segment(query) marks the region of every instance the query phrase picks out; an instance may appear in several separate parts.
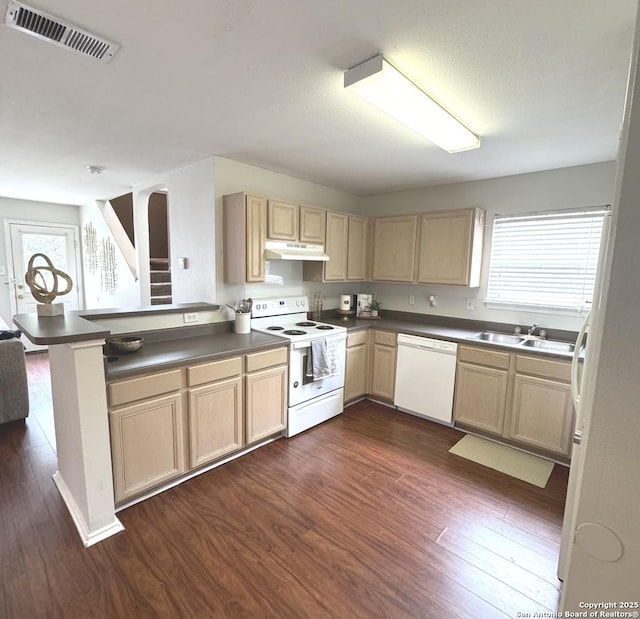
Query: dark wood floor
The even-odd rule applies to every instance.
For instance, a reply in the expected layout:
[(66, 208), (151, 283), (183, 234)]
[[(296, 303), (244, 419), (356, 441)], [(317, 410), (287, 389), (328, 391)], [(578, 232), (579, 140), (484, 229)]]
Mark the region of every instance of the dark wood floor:
[(27, 422), (0, 426), (0, 618), (158, 618), (285, 617), (390, 618), (505, 617), (556, 609), (560, 589), (555, 572), (568, 470), (556, 465), (546, 489), (537, 488), (447, 453), (461, 433), (370, 403), (355, 404), (339, 417), (294, 438), (280, 440), (118, 514), (127, 530), (85, 550), (50, 477), (56, 469), (46, 371), (46, 355), (29, 358), (33, 411)]

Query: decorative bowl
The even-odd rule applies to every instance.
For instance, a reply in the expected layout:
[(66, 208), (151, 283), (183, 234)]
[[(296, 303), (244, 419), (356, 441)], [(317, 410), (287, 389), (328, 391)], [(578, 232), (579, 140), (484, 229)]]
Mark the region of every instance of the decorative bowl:
[(112, 350), (119, 353), (131, 353), (137, 351), (142, 347), (144, 339), (142, 337), (134, 336), (118, 336), (107, 338), (107, 343)]

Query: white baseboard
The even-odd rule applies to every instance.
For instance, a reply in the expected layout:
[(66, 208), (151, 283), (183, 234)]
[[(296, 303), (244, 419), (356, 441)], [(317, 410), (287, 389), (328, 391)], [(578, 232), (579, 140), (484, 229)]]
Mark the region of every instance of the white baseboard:
[(84, 546), (88, 547), (109, 537), (125, 529), (114, 513), (114, 521), (107, 525), (98, 529), (91, 531), (84, 518), (76, 502), (58, 471), (53, 476), (53, 480), (58, 489), (63, 500), (73, 520)]

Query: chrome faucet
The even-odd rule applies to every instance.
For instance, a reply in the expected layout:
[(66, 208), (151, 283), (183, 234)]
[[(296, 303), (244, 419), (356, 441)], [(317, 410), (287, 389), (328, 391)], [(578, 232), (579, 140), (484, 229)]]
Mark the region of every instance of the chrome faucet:
[(535, 335), (535, 331), (541, 326), (537, 323), (534, 323), (528, 330), (528, 335)]

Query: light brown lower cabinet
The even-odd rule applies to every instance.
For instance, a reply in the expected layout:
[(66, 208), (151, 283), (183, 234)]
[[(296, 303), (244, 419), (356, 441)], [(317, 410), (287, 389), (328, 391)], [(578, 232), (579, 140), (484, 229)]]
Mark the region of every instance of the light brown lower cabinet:
[(574, 418), (570, 389), (570, 362), (504, 352), (490, 349), (459, 346), (455, 393), (454, 416), (455, 423), (494, 437), (506, 439), (512, 443), (542, 454), (566, 457), (570, 455), (572, 429)]
[(241, 377), (236, 377), (189, 390), (189, 436), (190, 466), (194, 468), (208, 463), (237, 450), (244, 445), (243, 400), (243, 381)]
[(510, 365), (510, 357), (509, 353), (471, 347), (459, 346), (454, 405), (454, 417), (455, 421), (498, 436), (503, 434), (507, 397), (508, 373)]
[(530, 446), (565, 456), (570, 454), (574, 418), (570, 382), (570, 366), (569, 362), (548, 361), (516, 354), (516, 372), (514, 376), (511, 418), (508, 436), (514, 440)]
[(277, 434), (285, 429), (287, 418), (287, 346), (246, 355), (112, 382), (108, 386), (109, 410), (115, 501), (119, 504), (182, 476), (189, 470), (204, 466), (240, 450), (246, 445)]
[(271, 368), (251, 373), (246, 375), (246, 393), (247, 443), (252, 443), (277, 433), (285, 429), (287, 420), (287, 365)]
[(184, 424), (181, 393), (178, 393), (144, 401), (109, 412), (110, 422), (115, 500), (120, 502), (176, 478), (185, 472), (183, 429)]
[(368, 330), (365, 330), (347, 334), (344, 397), (344, 403), (360, 398), (366, 394), (368, 390)]
[(456, 421), (464, 423), (493, 434), (503, 435), (508, 373), (503, 370), (463, 363), (459, 363), (457, 369), (456, 386), (456, 400), (455, 411)]
[(369, 393), (375, 398), (379, 398), (383, 400), (392, 402), (394, 398), (395, 388), (395, 380), (397, 349), (397, 337), (396, 333), (378, 330), (374, 330), (372, 336), (372, 355), (370, 389)]

